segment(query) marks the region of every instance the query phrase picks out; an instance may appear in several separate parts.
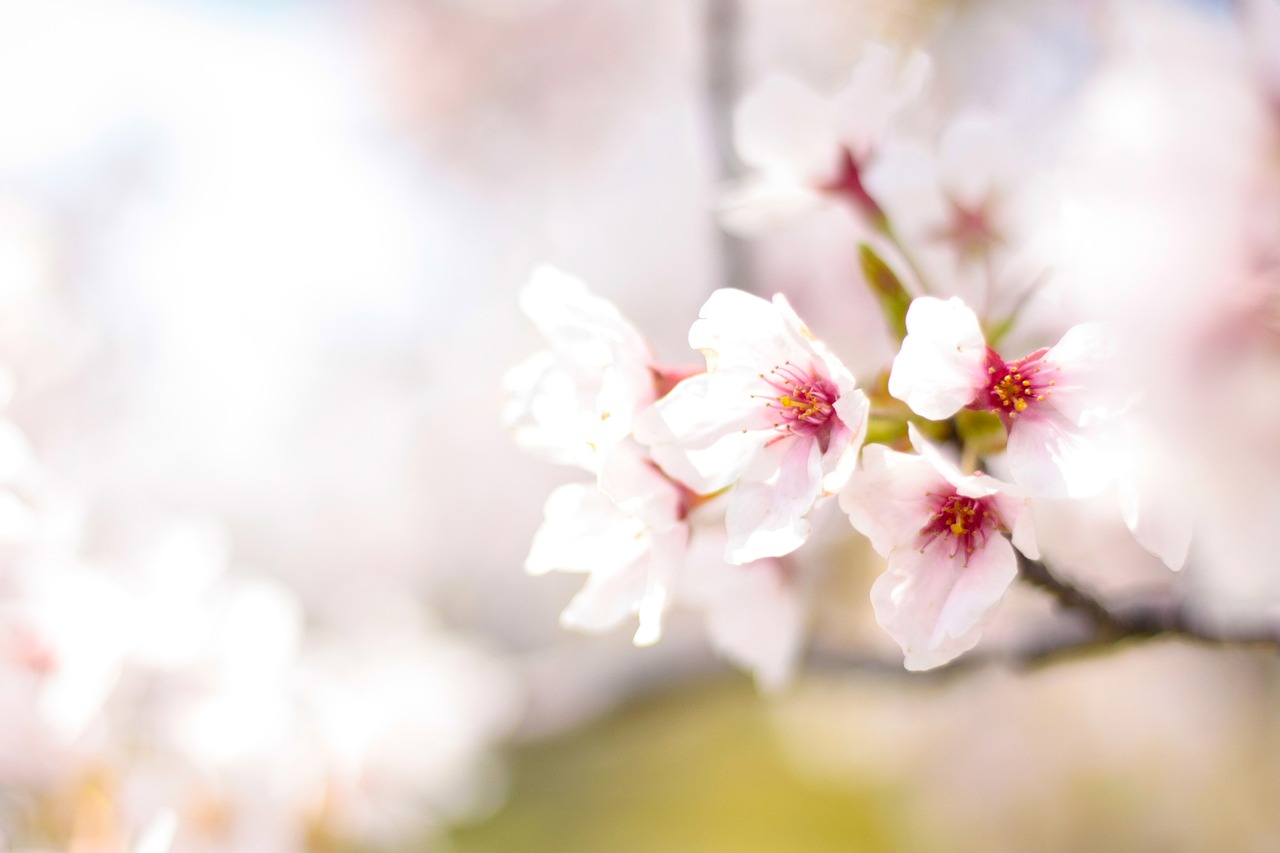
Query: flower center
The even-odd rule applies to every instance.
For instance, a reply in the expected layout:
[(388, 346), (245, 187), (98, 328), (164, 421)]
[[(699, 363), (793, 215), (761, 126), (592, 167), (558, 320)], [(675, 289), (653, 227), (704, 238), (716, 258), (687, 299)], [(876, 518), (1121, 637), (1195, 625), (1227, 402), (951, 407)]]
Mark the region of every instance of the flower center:
[(774, 429), (788, 433), (799, 432), (810, 434), (821, 430), (834, 413), (834, 402), (839, 396), (832, 384), (810, 371), (805, 371), (788, 362), (776, 367), (769, 374), (759, 374), (769, 387), (769, 393), (752, 395), (764, 401), (766, 406), (777, 419), (772, 425)]
[(999, 521), (988, 499), (965, 497), (954, 493), (948, 494), (930, 494), (935, 508), (927, 523), (920, 530), (920, 549), (922, 553), (931, 545), (940, 540), (949, 548), (948, 558), (963, 552), (966, 566), (968, 558), (977, 548), (984, 546), (991, 531), (999, 527)]
[(1041, 360), (1047, 350), (1039, 350), (1017, 361), (1006, 362), (996, 353), (988, 347), (987, 352), (987, 385), (971, 408), (991, 410), (1009, 421), (1014, 419), (1051, 395), (1056, 382), (1052, 377), (1057, 374), (1054, 366)]

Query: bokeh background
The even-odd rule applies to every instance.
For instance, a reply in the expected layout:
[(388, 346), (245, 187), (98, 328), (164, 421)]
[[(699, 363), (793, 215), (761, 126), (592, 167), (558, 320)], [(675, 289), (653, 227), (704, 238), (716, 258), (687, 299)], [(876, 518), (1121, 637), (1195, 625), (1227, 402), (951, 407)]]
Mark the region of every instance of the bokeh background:
[[(1212, 534), (1200, 552), (1241, 567), (1223, 601), (1275, 594), (1280, 341), (1275, 265), (1280, 247), (1280, 7), (1274, 2), (942, 0), (0, 0), (0, 352), (5, 403), (0, 450), (0, 851), (358, 851), (693, 853), (700, 851), (1280, 850), (1280, 666), (1272, 654), (1154, 641), (1024, 674), (996, 666), (919, 678), (860, 659), (897, 661), (871, 616), (866, 591), (880, 566), (834, 511), (821, 520), (808, 640), (812, 650), (787, 688), (767, 694), (709, 650), (698, 615), (674, 613), (662, 644), (637, 650), (626, 630), (600, 637), (565, 633), (556, 618), (582, 580), (521, 570), (547, 491), (572, 475), (520, 452), (500, 421), (502, 373), (542, 345), (516, 300), (532, 267), (548, 262), (573, 271), (622, 308), (669, 362), (688, 361), (687, 327), (716, 286), (783, 293), (858, 374), (871, 376), (893, 355), (858, 270), (854, 223), (832, 210), (750, 240), (725, 233), (714, 214), (724, 186), (744, 171), (733, 150), (731, 113), (739, 98), (774, 73), (833, 94), (871, 41), (929, 54), (934, 76), (912, 122), (925, 129), (977, 111), (1011, 127), (1024, 173), (1064, 181), (1089, 203), (1068, 211), (1072, 252), (1019, 333), (1029, 349), (1064, 319), (1112, 318), (1151, 343), (1152, 360), (1133, 375), (1170, 399), (1168, 434), (1190, 449)], [(1068, 574), (1112, 595), (1173, 582), (1102, 510), (1043, 507), (1046, 550)], [(1016, 589), (993, 633), (998, 640), (1054, 614), (1037, 592)], [(1164, 374), (1160, 357), (1190, 351), (1200, 372)], [(1220, 588), (1194, 571), (1176, 582), (1191, 591)], [(1206, 314), (1224, 347), (1202, 349)]]

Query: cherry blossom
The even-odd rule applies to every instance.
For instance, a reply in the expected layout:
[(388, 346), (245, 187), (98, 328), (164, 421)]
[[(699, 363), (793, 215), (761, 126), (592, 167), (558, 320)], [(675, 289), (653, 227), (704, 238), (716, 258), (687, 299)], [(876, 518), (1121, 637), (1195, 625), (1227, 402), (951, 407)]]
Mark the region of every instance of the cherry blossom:
[(884, 214), (865, 186), (868, 170), (894, 116), (917, 97), (928, 74), (929, 59), (919, 52), (904, 60), (885, 45), (871, 44), (854, 70), (848, 85), (831, 99), (826, 99), (795, 79), (778, 74), (767, 78), (739, 104), (734, 116), (736, 145), (742, 161), (757, 172), (726, 194), (720, 205), (721, 223), (727, 230), (748, 236), (832, 200), (848, 205), (861, 217), (874, 225)]
[(1008, 431), (1008, 461), (1014, 481), (1038, 494), (1053, 497), (1080, 497), (1099, 492), (1107, 483), (1111, 473), (1105, 438), (1095, 427), (1110, 409), (1096, 381), (1107, 348), (1101, 326), (1088, 323), (1071, 328), (1054, 347), (1041, 349), (1009, 362), (987, 345), (976, 315), (958, 297), (945, 300), (924, 296), (913, 301), (906, 317), (907, 335), (894, 361), (888, 391), (927, 419), (945, 419), (964, 407), (997, 413)]
[(636, 438), (649, 446), (654, 459), (665, 472), (698, 494), (711, 494), (733, 486), (727, 512), (727, 561), (739, 564), (764, 557), (786, 555), (803, 544), (811, 529), (806, 517), (820, 497), (837, 493), (847, 480), (864, 437), (869, 404), (866, 395), (855, 387), (854, 376), (807, 329), (781, 294), (770, 302), (739, 290), (721, 288), (707, 300), (689, 334), (690, 345), (704, 353), (708, 372), (687, 378), (636, 420)]
[(871, 595), (877, 621), (903, 649), (906, 669), (921, 670), (943, 665), (974, 646), (1004, 593), (1017, 575), (1017, 559), (1005, 534), (1011, 534), (1013, 545), (1030, 558), (1038, 557), (1028, 500), (1011, 486), (980, 472), (966, 476), (910, 427), (914, 455), (871, 444), (863, 451), (863, 464), (840, 495), (840, 502), (855, 528), (868, 537), (876, 551), (888, 560), (887, 570), (874, 582)]
[(741, 566), (723, 563), (724, 533), (716, 529), (719, 519), (716, 506), (667, 478), (632, 444), (626, 452), (615, 453), (602, 477), (603, 489), (587, 483), (569, 483), (553, 491), (546, 504), (545, 521), (535, 536), (525, 568), (534, 575), (554, 570), (584, 573), (589, 579), (560, 616), (564, 627), (591, 632), (609, 631), (634, 614), (640, 621), (633, 640), (639, 647), (656, 643), (662, 635), (662, 620), (671, 607), (684, 604), (704, 612), (711, 645), (728, 659), (753, 671), (762, 687), (776, 687), (788, 678), (800, 645), (802, 614), (799, 597), (775, 561), (763, 560)]
[(511, 369), (503, 381), (508, 398), (502, 419), (514, 429), (517, 443), (557, 463), (574, 465), (597, 473), (606, 454), (631, 432), (634, 415), (656, 398), (654, 359), (648, 343), (611, 303), (591, 293), (581, 280), (549, 266), (538, 267), (521, 294), (521, 307), (552, 346)]

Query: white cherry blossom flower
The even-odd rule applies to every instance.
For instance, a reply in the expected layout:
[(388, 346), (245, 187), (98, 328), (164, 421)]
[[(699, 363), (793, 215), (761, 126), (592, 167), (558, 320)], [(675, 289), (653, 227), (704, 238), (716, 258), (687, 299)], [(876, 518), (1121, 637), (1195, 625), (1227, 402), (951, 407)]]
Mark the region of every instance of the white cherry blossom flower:
[(926, 418), (945, 419), (964, 407), (998, 414), (1008, 430), (1008, 462), (1014, 481), (1039, 495), (1082, 497), (1099, 492), (1109, 481), (1111, 467), (1104, 436), (1096, 427), (1109, 410), (1101, 387), (1096, 379), (1107, 349), (1101, 326), (1086, 323), (1070, 329), (1054, 348), (1042, 349), (1010, 362), (987, 346), (976, 316), (958, 297), (946, 301), (924, 296), (913, 301), (906, 316), (907, 334), (895, 359), (889, 381), (889, 392)]
[(547, 265), (536, 269), (520, 297), (522, 308), (552, 346), (510, 370), (503, 382), (507, 398), (502, 419), (514, 429), (517, 443), (555, 462), (598, 472), (609, 451), (630, 434), (634, 415), (656, 399), (654, 360), (649, 344), (610, 302), (591, 293), (582, 281)]
[(720, 207), (721, 224), (730, 232), (750, 236), (830, 201), (847, 204), (860, 216), (873, 223), (884, 214), (863, 183), (892, 118), (917, 97), (928, 74), (929, 62), (924, 54), (916, 53), (904, 60), (884, 45), (872, 44), (855, 68), (848, 86), (828, 100), (793, 78), (775, 74), (743, 98), (734, 115), (735, 140), (740, 159), (756, 173), (724, 195)]
[(877, 552), (888, 559), (887, 569), (872, 586), (871, 598), (878, 622), (904, 650), (906, 669), (921, 670), (943, 665), (976, 645), (985, 626), (1017, 572), (1017, 557), (1005, 534), (1011, 534), (1013, 545), (1030, 558), (1038, 557), (1028, 500), (1007, 484), (981, 473), (965, 475), (923, 439), (912, 425), (910, 432), (917, 454), (900, 453), (876, 444), (864, 449), (862, 466), (839, 497), (854, 527), (868, 537)]
[(800, 643), (803, 615), (799, 596), (776, 561), (763, 560), (742, 566), (724, 564), (724, 535), (706, 522), (707, 502), (667, 478), (633, 445), (625, 445), (630, 451), (615, 454), (601, 480), (610, 495), (594, 484), (574, 483), (558, 487), (547, 500), (545, 522), (535, 536), (525, 568), (534, 575), (554, 570), (588, 574), (587, 582), (560, 616), (564, 627), (591, 632), (607, 632), (635, 614), (640, 622), (633, 641), (641, 647), (660, 640), (664, 615), (673, 606), (688, 606), (704, 612), (710, 644), (725, 658), (752, 671), (763, 687), (777, 687), (789, 677)]
[(666, 473), (700, 494), (711, 494), (732, 486), (727, 513), (727, 561), (737, 564), (789, 553), (803, 544), (811, 529), (806, 517), (819, 498), (839, 492), (851, 472), (864, 436), (869, 405), (866, 395), (855, 387), (854, 377), (801, 322), (783, 296), (775, 296), (772, 303), (737, 289), (720, 289), (707, 300), (690, 332), (690, 345), (704, 353), (708, 372), (685, 379), (636, 420), (636, 440), (648, 445), (655, 461)]

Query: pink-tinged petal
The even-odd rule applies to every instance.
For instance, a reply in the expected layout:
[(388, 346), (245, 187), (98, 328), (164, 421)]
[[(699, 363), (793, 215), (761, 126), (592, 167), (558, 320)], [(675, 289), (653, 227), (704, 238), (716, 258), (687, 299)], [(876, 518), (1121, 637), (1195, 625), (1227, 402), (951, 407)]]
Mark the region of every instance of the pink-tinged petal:
[(913, 411), (929, 419), (944, 419), (973, 402), (986, 383), (986, 344), (976, 316), (960, 299), (954, 298), (945, 301), (931, 297), (923, 297), (913, 300), (906, 317), (907, 335), (893, 364), (888, 386), (890, 393), (910, 406)]
[(886, 45), (870, 44), (854, 68), (849, 85), (836, 96), (834, 105), (840, 136), (845, 145), (859, 157), (864, 157), (879, 147), (880, 142), (894, 116), (918, 98), (930, 73), (930, 60), (926, 54), (916, 52), (906, 57)]
[(639, 519), (654, 530), (665, 530), (677, 524), (681, 511), (682, 497), (677, 487), (658, 470), (647, 453), (633, 441), (624, 441), (608, 453), (602, 465), (598, 482), (600, 490), (624, 513)]
[(648, 528), (641, 520), (624, 513), (593, 484), (571, 483), (555, 488), (546, 502), (544, 522), (535, 535), (524, 567), (531, 574), (538, 575), (554, 570), (574, 572), (591, 572), (620, 569), (640, 559), (650, 548)]
[(592, 294), (580, 280), (549, 267), (540, 267), (520, 295), (522, 306), (552, 347), (516, 367), (505, 375), (503, 421), (514, 429), (518, 443), (555, 461), (598, 472), (602, 454), (629, 434), (635, 413), (653, 402), (656, 394), (651, 367), (653, 358), (647, 342), (611, 303)]
[(1194, 515), (1191, 502), (1167, 473), (1167, 469), (1148, 465), (1141, 469), (1124, 471), (1118, 479), (1118, 492), (1123, 520), (1137, 542), (1146, 550), (1157, 557), (1170, 569), (1176, 571), (1182, 568), (1188, 556), (1194, 528)]
[(852, 525), (870, 540), (874, 549), (883, 556), (888, 556), (895, 548), (912, 546), (932, 511), (929, 494), (944, 489), (947, 483), (928, 461), (917, 455), (897, 452), (873, 443), (862, 450), (862, 468), (854, 472), (848, 484), (840, 494), (840, 506), (850, 517)]
[(753, 672), (757, 682), (764, 689), (778, 689), (787, 682), (793, 670), (801, 647), (805, 610), (803, 596), (788, 580), (780, 564), (772, 560), (763, 560), (740, 566), (727, 565), (719, 558), (724, 548), (716, 535), (697, 536), (690, 548), (689, 566), (678, 588), (678, 599), (704, 609), (708, 636), (713, 649), (730, 661)]
[(847, 483), (856, 468), (859, 453), (866, 434), (866, 414), (869, 409), (869, 403), (861, 391), (849, 395), (853, 398), (844, 409), (847, 416), (859, 418), (851, 428), (842, 416), (839, 404), (844, 398), (837, 402), (836, 410), (841, 421), (831, 429), (827, 449), (822, 455), (821, 466), (824, 473), (822, 492), (827, 496), (839, 493)]
[(842, 421), (831, 428), (826, 449), (822, 456), (822, 495), (827, 497), (840, 493), (858, 465), (858, 452), (861, 447), (861, 439), (865, 434), (865, 425), (862, 431), (863, 435), (855, 435)]
[(651, 352), (645, 339), (622, 315), (612, 303), (591, 293), (583, 281), (556, 268), (544, 265), (536, 268), (519, 297), (522, 310), (554, 347), (566, 349), (580, 356), (583, 362), (605, 365), (615, 360), (614, 351), (618, 349), (634, 354), (642, 361), (652, 361)]
[(1120, 405), (1113, 397), (1113, 346), (1105, 326), (1098, 323), (1088, 323), (1075, 326), (1066, 332), (1059, 343), (1045, 353), (1041, 361), (1053, 369), (1054, 387), (1045, 400), (1068, 420), (1077, 425), (1087, 425), (1117, 411)]
[(513, 430), (516, 443), (524, 449), (538, 453), (553, 463), (572, 465), (594, 471), (597, 460), (592, 440), (596, 418), (592, 410), (591, 401), (554, 353), (546, 351), (534, 355), (512, 368), (504, 375), (502, 383), (505, 401), (501, 415), (504, 425)]
[(661, 637), (662, 620), (687, 561), (689, 530), (686, 524), (680, 524), (663, 531), (655, 531), (652, 538), (652, 547), (647, 559), (647, 581), (643, 595), (635, 607), (640, 624), (632, 640), (636, 646), (653, 646)]
[(935, 542), (923, 551), (910, 547), (896, 549), (889, 557), (889, 568), (872, 586), (872, 601), (878, 622), (903, 649), (906, 668), (914, 670), (927, 669), (944, 664), (976, 645), (982, 629), (1016, 575), (1016, 561), (1011, 545), (1002, 537), (994, 536), (981, 548), (968, 555), (967, 564), (963, 553), (951, 554), (943, 542)]
[(777, 304), (737, 289), (723, 288), (712, 293), (699, 312), (699, 319), (692, 325), (689, 335), (689, 345), (706, 356), (708, 371), (742, 370), (757, 375), (800, 355), (808, 355), (804, 339)]
[(716, 205), (717, 221), (726, 232), (744, 238), (757, 237), (777, 230), (794, 222), (823, 204), (823, 197), (814, 190), (789, 180), (766, 176), (756, 176), (747, 178), (723, 191)]
[[(988, 620), (1017, 575), (1017, 562), (1015, 553), (1009, 542), (1001, 536), (992, 535), (985, 544), (968, 556), (967, 565), (963, 565), (939, 618), (937, 635), (934, 640), (935, 647), (965, 634)], [(936, 543), (931, 550), (940, 550)]]
[(942, 478), (956, 489), (957, 493), (966, 497), (980, 498), (992, 495), (1007, 487), (1004, 482), (983, 473), (968, 475), (964, 474), (955, 463), (945, 456), (938, 447), (924, 438), (914, 424), (908, 423), (908, 435), (913, 447), (933, 468)]
[(809, 536), (810, 526), (805, 518), (822, 492), (821, 452), (816, 440), (802, 436), (783, 437), (757, 457), (751, 468), (730, 495), (725, 524), (728, 535), (726, 562), (740, 564), (767, 557), (781, 556), (797, 549)]
[(768, 409), (752, 395), (753, 383), (759, 378), (755, 373), (738, 373), (701, 374), (682, 381), (664, 398), (636, 418), (634, 432), (637, 441), (648, 447), (655, 461), (667, 474), (699, 493), (710, 493), (723, 489), (737, 480), (770, 435), (771, 416)]
[(993, 496), (997, 512), (1003, 524), (1009, 532), (1013, 545), (1027, 557), (1031, 559), (1039, 559), (1039, 553), (1029, 498), (1008, 486), (1004, 486), (1001, 492)]
[(639, 605), (645, 598), (649, 582), (647, 560), (642, 559), (622, 567), (593, 571), (580, 591), (573, 597), (560, 616), (560, 625), (567, 629), (595, 633), (602, 633), (613, 629), (639, 610)]
[(838, 151), (830, 103), (794, 78), (776, 75), (765, 79), (763, 83), (743, 97), (734, 113), (735, 142), (740, 157), (745, 164), (790, 179), (799, 184), (820, 184), (837, 165)]
[(1079, 427), (1052, 409), (1040, 409), (1032, 416), (1019, 419), (1010, 426), (1007, 450), (1009, 467), (1015, 482), (1033, 494), (1049, 497), (1086, 497), (1096, 494), (1106, 487), (1112, 476), (1113, 461), (1098, 438), (1085, 428)]

